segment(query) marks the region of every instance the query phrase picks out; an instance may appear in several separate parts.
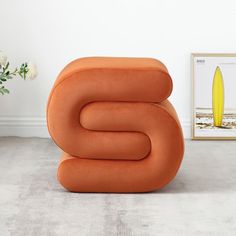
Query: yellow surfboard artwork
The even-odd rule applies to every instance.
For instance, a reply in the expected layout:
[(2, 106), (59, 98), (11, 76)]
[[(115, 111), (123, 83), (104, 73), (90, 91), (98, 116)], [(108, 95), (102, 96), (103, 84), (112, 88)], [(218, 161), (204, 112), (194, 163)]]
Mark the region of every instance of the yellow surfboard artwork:
[(224, 86), (223, 77), (220, 69), (219, 66), (217, 66), (215, 72), (213, 80), (212, 89), (212, 104), (213, 118), (213, 122), (214, 126), (219, 127), (221, 127), (224, 113)]

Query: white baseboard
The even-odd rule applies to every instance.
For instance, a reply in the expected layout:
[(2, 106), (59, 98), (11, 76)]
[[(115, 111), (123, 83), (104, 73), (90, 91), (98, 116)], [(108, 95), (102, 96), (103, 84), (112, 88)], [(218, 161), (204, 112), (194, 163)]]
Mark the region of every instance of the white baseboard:
[[(44, 117), (0, 117), (0, 136), (9, 136), (30, 137), (41, 137), (46, 138), (50, 137), (50, 136), (47, 129), (46, 118)], [(183, 130), (184, 136), (187, 139), (191, 138), (190, 137), (191, 131), (191, 125), (189, 120), (184, 119), (182, 120), (180, 119)]]
[(0, 136), (9, 136), (30, 137), (50, 137), (47, 128), (46, 122), (46, 118), (44, 117), (0, 117)]

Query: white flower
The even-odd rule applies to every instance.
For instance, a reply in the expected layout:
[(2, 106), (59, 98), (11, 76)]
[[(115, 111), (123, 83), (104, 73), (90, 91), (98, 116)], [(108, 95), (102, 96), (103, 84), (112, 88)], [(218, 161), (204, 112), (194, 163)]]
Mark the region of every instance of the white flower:
[(28, 79), (33, 80), (37, 75), (37, 70), (36, 65), (35, 65), (32, 63), (28, 63), (27, 66), (28, 71), (27, 71), (26, 75), (26, 79)]
[(4, 66), (2, 67), (6, 66), (7, 61), (7, 57), (1, 50), (0, 52), (0, 66)]

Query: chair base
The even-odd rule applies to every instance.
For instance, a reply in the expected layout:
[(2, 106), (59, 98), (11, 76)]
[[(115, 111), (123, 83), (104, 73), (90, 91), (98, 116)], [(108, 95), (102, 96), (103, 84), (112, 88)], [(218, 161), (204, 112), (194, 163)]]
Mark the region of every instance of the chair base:
[(179, 159), (176, 163), (175, 168), (166, 169), (162, 172), (156, 165), (156, 172), (152, 170), (148, 170), (149, 166), (152, 166), (152, 159), (148, 157), (138, 161), (128, 161), (106, 160), (84, 159), (71, 156), (65, 153), (63, 153), (58, 169), (57, 177), (62, 186), (66, 189), (72, 192), (116, 193), (138, 193), (155, 191), (162, 188), (174, 178), (179, 168), (182, 159)]

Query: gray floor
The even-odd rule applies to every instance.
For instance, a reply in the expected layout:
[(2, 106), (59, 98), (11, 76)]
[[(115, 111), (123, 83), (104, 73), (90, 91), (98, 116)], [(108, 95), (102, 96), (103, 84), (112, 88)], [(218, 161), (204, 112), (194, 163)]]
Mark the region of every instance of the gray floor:
[(161, 191), (147, 194), (79, 194), (66, 192), (58, 183), (56, 179), (56, 171), (60, 152), (50, 139), (28, 138), (0, 138), (0, 236), (11, 235), (18, 236), (35, 235), (80, 235), (104, 236), (121, 235), (147, 236), (166, 235), (215, 235), (236, 235), (236, 141), (187, 141), (185, 158), (178, 174), (174, 181)]

